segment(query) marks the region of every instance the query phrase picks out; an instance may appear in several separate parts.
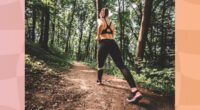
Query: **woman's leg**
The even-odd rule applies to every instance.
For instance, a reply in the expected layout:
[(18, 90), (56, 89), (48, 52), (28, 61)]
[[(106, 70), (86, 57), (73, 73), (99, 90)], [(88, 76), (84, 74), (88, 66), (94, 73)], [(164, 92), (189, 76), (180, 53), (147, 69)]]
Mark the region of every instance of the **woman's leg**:
[(123, 75), (127, 81), (129, 85), (131, 88), (135, 88), (136, 86), (135, 82), (132, 76), (130, 71), (129, 70), (126, 66), (121, 66), (123, 67), (119, 67), (120, 71), (124, 74)]
[(129, 85), (131, 88), (135, 88), (136, 86), (135, 82), (128, 68), (125, 66), (121, 56), (121, 53), (119, 48), (115, 41), (114, 41), (110, 44), (112, 44), (109, 52), (112, 58), (116, 65), (120, 70), (122, 73), (124, 77), (127, 81)]
[(97, 81), (101, 82), (103, 73), (103, 69), (102, 69), (104, 65), (106, 58), (108, 54), (108, 49), (107, 45), (105, 41), (100, 41), (98, 51), (98, 70)]
[(125, 66), (123, 61), (121, 57), (121, 53), (119, 48), (115, 41), (113, 41), (110, 46), (111, 47), (109, 51), (110, 54), (115, 63), (120, 70), (123, 74), (123, 75), (127, 81), (129, 85), (131, 88), (131, 92), (132, 92), (128, 98), (127, 99), (128, 102), (136, 102), (140, 100), (142, 96), (142, 94), (138, 91), (134, 80), (128, 68)]

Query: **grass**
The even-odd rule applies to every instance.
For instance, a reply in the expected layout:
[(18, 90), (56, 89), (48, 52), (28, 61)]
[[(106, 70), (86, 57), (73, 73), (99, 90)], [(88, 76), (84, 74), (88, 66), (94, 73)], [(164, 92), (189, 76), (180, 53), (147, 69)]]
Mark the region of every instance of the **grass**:
[(27, 56), (28, 55), (32, 58), (36, 60), (39, 60), (46, 63), (47, 65), (52, 66), (69, 66), (72, 59), (69, 59), (66, 54), (62, 53), (59, 51), (55, 49), (50, 49), (47, 51), (42, 48), (37, 44), (34, 44), (28, 41), (26, 41), (26, 48), (25, 52)]

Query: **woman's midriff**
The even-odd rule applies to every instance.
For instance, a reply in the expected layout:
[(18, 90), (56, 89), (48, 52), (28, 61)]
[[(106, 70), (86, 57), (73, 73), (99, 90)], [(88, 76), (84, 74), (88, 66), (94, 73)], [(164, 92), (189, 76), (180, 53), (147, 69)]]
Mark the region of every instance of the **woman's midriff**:
[(104, 39), (113, 39), (113, 35), (111, 34), (103, 34), (99, 36), (101, 37), (99, 38)]

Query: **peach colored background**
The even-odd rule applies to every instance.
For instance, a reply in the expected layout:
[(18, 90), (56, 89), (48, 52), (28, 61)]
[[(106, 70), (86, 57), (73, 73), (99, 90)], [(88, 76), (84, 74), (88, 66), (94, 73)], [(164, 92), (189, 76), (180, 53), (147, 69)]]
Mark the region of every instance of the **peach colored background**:
[(24, 56), (24, 0), (0, 0), (0, 89), (0, 110), (23, 110), (24, 108)]
[(200, 58), (200, 8), (200, 0), (176, 0), (176, 105), (176, 110), (200, 110)]

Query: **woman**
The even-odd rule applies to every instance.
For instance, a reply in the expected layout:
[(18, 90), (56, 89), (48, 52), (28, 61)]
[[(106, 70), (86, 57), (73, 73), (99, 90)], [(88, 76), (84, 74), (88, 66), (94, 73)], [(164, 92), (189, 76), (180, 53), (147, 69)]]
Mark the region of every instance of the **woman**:
[(100, 17), (98, 20), (97, 35), (96, 40), (99, 41), (98, 54), (98, 71), (97, 84), (102, 84), (102, 80), (103, 70), (102, 68), (105, 62), (107, 55), (110, 54), (110, 55), (118, 68), (119, 68), (123, 75), (126, 80), (131, 88), (131, 93), (129, 97), (127, 99), (128, 102), (137, 102), (142, 98), (142, 94), (139, 92), (137, 88), (134, 80), (129, 70), (124, 64), (121, 57), (121, 53), (118, 46), (113, 38), (114, 37), (114, 33), (115, 31), (113, 23), (109, 21), (108, 16), (108, 9), (106, 8), (102, 8), (100, 12)]

